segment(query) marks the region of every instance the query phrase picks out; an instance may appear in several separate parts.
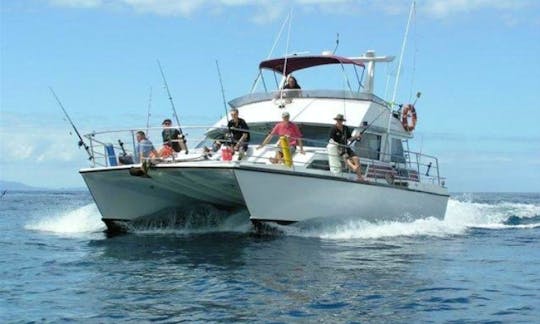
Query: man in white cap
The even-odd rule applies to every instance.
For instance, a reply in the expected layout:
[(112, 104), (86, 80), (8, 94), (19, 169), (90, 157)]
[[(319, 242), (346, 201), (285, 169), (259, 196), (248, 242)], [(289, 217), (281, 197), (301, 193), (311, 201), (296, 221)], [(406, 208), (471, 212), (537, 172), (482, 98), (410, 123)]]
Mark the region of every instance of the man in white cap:
[(336, 121), (335, 125), (331, 129), (329, 135), (330, 139), (334, 141), (338, 146), (338, 153), (343, 159), (346, 164), (351, 170), (357, 174), (357, 179), (360, 181), (364, 181), (361, 170), (361, 165), (359, 161), (359, 158), (354, 152), (348, 145), (348, 141), (352, 139), (358, 140), (362, 137), (359, 135), (354, 139), (350, 130), (344, 123), (346, 120), (342, 114), (337, 114), (334, 120)]
[[(300, 153), (304, 154), (303, 144), (302, 139), (302, 134), (299, 129), (297, 125), (290, 121), (290, 114), (286, 111), (282, 113), (282, 121), (276, 124), (268, 136), (264, 140), (261, 145), (256, 148), (260, 149), (264, 146), (269, 143), (274, 135), (282, 136), (286, 136), (288, 137), (291, 155), (293, 155), (296, 151), (297, 143), (300, 148)], [(278, 163), (283, 161), (283, 154), (281, 151), (281, 147), (277, 149), (275, 157), (271, 159), (272, 163)]]

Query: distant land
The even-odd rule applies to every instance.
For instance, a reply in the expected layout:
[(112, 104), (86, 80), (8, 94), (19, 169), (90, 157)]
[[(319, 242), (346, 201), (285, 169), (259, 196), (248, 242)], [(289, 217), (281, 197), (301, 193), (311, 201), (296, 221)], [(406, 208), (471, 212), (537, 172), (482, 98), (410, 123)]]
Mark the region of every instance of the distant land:
[(80, 191), (82, 190), (86, 190), (88, 189), (82, 187), (74, 188), (54, 188), (36, 187), (27, 185), (23, 183), (12, 181), (6, 181), (0, 180), (0, 191), (6, 190), (13, 191), (45, 191), (72, 190)]

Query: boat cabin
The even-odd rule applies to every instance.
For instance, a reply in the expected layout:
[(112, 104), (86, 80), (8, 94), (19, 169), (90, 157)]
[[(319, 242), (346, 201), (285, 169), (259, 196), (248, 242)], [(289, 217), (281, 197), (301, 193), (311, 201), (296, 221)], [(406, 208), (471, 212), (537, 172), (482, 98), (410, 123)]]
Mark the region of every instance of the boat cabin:
[[(405, 162), (403, 143), (412, 136), (402, 125), (398, 115), (387, 102), (373, 93), (375, 66), (375, 62), (390, 62), (394, 58), (390, 56), (377, 57), (374, 52), (368, 51), (364, 56), (349, 58), (330, 54), (303, 56), (290, 56), (262, 61), (259, 65), (259, 73), (253, 84), (251, 93), (229, 101), (229, 107), (238, 109), (241, 118), (245, 119), (250, 128), (251, 138), (250, 144), (260, 144), (276, 123), (282, 121), (281, 114), (286, 110), (290, 115), (290, 120), (298, 125), (304, 137), (304, 146), (318, 148), (326, 147), (330, 128), (335, 124), (334, 117), (338, 114), (345, 115), (347, 127), (363, 132), (362, 139), (354, 144), (354, 149), (361, 158), (391, 162)], [(206, 144), (210, 141), (223, 138), (227, 122), (227, 116), (220, 120), (208, 131)], [(286, 83), (289, 76), (294, 76), (300, 89), (287, 89)]]

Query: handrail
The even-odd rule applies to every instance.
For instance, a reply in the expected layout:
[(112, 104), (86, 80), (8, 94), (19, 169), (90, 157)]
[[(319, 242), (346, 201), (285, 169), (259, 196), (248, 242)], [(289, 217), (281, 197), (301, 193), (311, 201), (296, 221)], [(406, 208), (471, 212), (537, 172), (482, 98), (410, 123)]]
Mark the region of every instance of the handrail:
[(303, 89), (299, 90), (291, 89), (282, 89), (273, 91), (252, 93), (239, 97), (228, 102), (229, 106), (236, 108), (249, 104), (265, 101), (268, 101), (281, 98), (281, 92), (288, 93), (293, 93), (295, 98), (307, 98), (314, 99), (312, 98), (331, 99), (345, 99), (365, 101), (372, 101), (386, 107), (388, 103), (379, 97), (371, 93), (357, 92), (346, 90), (307, 90)]
[[(444, 179), (440, 176), (438, 159), (433, 156), (417, 152), (404, 150), (403, 155), (389, 154), (383, 152), (363, 148), (356, 152), (363, 166), (363, 170), (370, 176), (379, 179), (390, 175), (394, 181), (432, 182), (441, 186)], [(136, 144), (133, 135), (138, 129), (121, 129), (115, 130), (94, 132), (84, 135), (88, 138), (91, 151), (95, 158), (92, 162), (93, 167), (99, 166), (104, 167), (109, 166), (108, 154), (104, 149), (111, 144), (115, 152), (121, 152), (121, 148), (118, 144), (119, 134), (124, 144), (131, 143), (133, 149), (125, 148), (127, 154), (134, 157)], [(183, 126), (190, 148), (191, 157), (196, 157), (197, 153), (202, 157), (209, 152), (209, 148), (205, 151), (205, 145), (211, 146), (212, 141), (227, 141), (226, 138), (209, 137), (211, 130), (224, 130), (215, 135), (225, 135), (229, 129), (213, 126)], [(317, 168), (317, 163), (326, 163), (332, 155), (327, 152), (326, 147), (307, 146), (304, 150), (312, 155), (308, 161), (296, 155), (292, 162), (296, 166), (300, 166)], [(267, 149), (257, 155), (252, 153), (248, 158), (253, 157), (258, 160), (268, 162)], [(328, 141), (323, 141), (306, 138), (300, 138), (304, 141), (309, 141), (313, 143), (328, 144)], [(234, 130), (248, 131), (253, 134), (265, 135), (268, 133), (249, 130), (230, 128)], [(149, 133), (156, 135), (156, 131), (161, 131), (164, 127), (154, 127), (149, 129)], [(383, 158), (379, 160), (366, 158), (370, 154), (376, 154)], [(161, 135), (158, 140), (153, 143), (157, 151), (161, 145)], [(254, 143), (250, 143), (250, 147), (255, 147)], [(170, 162), (177, 162), (173, 158)], [(187, 130), (193, 131), (191, 135)], [(400, 159), (392, 159), (396, 156)], [(269, 144), (269, 148), (274, 147)], [(343, 145), (335, 144), (342, 147)]]

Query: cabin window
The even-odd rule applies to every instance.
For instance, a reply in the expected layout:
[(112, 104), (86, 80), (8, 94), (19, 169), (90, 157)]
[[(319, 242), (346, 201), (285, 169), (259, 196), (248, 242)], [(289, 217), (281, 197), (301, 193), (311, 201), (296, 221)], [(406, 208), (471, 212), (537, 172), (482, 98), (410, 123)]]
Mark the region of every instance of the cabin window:
[(400, 139), (394, 139), (396, 138), (392, 139), (391, 152), (391, 161), (394, 162), (401, 163), (405, 163), (405, 159), (404, 154), (402, 140)]
[(356, 142), (354, 146), (354, 150), (356, 151), (360, 158), (366, 158), (374, 160), (378, 160), (380, 152), (381, 144), (381, 136), (376, 134), (364, 133), (362, 137), (361, 141)]
[(304, 146), (321, 147), (326, 147), (329, 140), (330, 126), (319, 126), (303, 125), (299, 125), (300, 130), (303, 136), (304, 140)]

